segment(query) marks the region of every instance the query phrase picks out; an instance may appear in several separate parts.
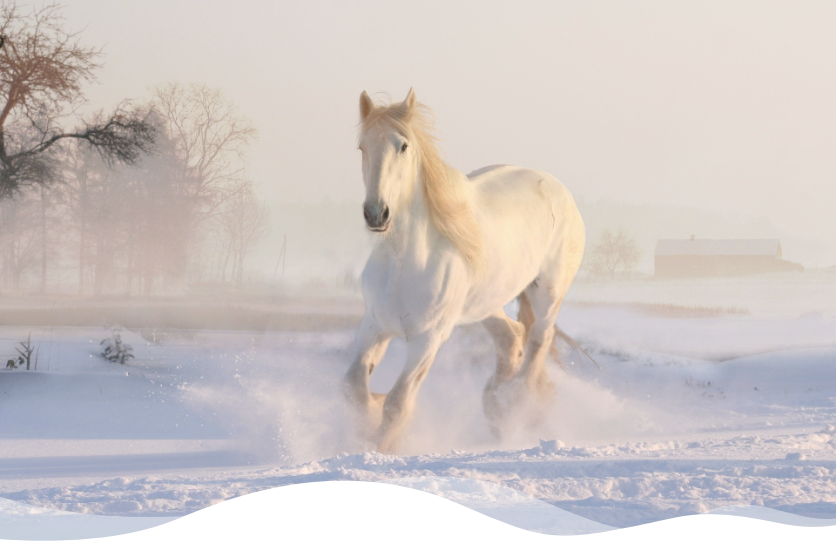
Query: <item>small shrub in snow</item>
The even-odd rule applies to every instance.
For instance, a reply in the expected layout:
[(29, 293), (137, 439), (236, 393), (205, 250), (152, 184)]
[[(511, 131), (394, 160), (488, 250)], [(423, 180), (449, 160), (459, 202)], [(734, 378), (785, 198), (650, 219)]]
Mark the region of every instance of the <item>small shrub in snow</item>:
[(25, 360), (21, 357), (17, 357), (16, 359), (9, 359), (6, 364), (6, 369), (8, 369), (12, 370), (17, 369), (20, 365), (24, 364)]
[(118, 329), (113, 329), (111, 337), (103, 339), (100, 344), (101, 350), (101, 355), (110, 362), (118, 362), (125, 365), (126, 360), (130, 358), (134, 358), (132, 351), (132, 347), (121, 340), (121, 336)]
[[(25, 363), (27, 372), (29, 370), (32, 363), (32, 355), (35, 350), (31, 342), (31, 332), (26, 341), (19, 342), (20, 347), (15, 347), (15, 350), (21, 355), (15, 359), (11, 359), (7, 361), (6, 368), (9, 369), (15, 369), (21, 366)], [(37, 368), (37, 355), (35, 361), (35, 368)]]

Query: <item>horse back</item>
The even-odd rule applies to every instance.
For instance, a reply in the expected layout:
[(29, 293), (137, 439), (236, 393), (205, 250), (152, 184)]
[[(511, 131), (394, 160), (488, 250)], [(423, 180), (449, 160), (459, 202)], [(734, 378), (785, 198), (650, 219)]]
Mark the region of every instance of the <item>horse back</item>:
[(496, 164), (494, 165), (490, 165), (473, 171), (467, 175), (468, 180), (472, 181), (478, 177), (482, 175), (491, 171), (505, 167), (509, 167), (509, 165), (501, 164)]
[(492, 279), (490, 287), (509, 299), (518, 294), (528, 283), (541, 276), (563, 275), (562, 268), (577, 268), (585, 240), (583, 221), (572, 196), (566, 187), (550, 174), (536, 170), (506, 165), (495, 165), (472, 172), (468, 177), (473, 187), (474, 208), (478, 214), (486, 244), (488, 264), (487, 276)]

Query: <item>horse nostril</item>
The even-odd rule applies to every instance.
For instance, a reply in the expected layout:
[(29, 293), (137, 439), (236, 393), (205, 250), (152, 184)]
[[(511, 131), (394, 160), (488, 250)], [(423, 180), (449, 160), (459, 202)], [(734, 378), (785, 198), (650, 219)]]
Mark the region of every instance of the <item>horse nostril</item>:
[(387, 222), (389, 217), (389, 210), (388, 206), (384, 206), (384, 209), (382, 213), (381, 218), (383, 223)]

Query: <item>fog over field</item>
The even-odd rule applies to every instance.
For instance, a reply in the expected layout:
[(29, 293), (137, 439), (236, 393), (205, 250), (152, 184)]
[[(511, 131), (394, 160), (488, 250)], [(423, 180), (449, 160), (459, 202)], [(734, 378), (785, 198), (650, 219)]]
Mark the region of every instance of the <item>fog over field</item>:
[[(352, 205), (359, 229), (363, 192), (355, 141), (359, 92), (387, 92), (399, 101), (411, 86), (434, 111), (447, 162), (465, 172), (490, 164), (506, 163), (546, 170), (562, 181), (589, 207), (618, 203), (628, 206), (616, 217), (639, 232), (640, 223), (663, 213), (710, 212), (687, 226), (658, 226), (641, 233), (646, 252), (656, 237), (778, 236), (785, 245), (785, 257), (810, 267), (836, 264), (833, 178), (836, 113), (832, 100), (836, 82), (836, 40), (831, 32), (836, 6), (820, 2), (700, 2), (672, 5), (662, 2), (588, 4), (584, 2), (460, 3), (427, 2), (418, 7), (377, 2), (231, 5), (221, 2), (110, 2), (79, 0), (66, 7), (67, 20), (93, 45), (105, 45), (106, 65), (88, 92), (91, 106), (108, 106), (125, 97), (142, 98), (150, 85), (172, 81), (205, 83), (223, 90), (257, 126), (261, 138), (249, 153), (252, 174), (279, 217), (285, 204), (329, 201)], [(314, 218), (304, 228), (274, 223), (272, 242), (261, 246), (259, 267), (272, 273), (284, 233), (298, 235), (328, 226), (328, 220)], [(606, 219), (599, 227), (619, 225)]]

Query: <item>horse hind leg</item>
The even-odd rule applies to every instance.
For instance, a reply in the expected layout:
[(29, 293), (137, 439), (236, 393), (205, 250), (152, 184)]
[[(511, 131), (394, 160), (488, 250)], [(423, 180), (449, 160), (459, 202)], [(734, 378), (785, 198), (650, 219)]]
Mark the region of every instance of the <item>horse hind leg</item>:
[[(524, 292), (519, 295), (519, 304), (518, 321), (525, 327), (525, 334), (524, 338), (527, 340), (529, 331), (530, 331), (535, 319), (532, 307), (527, 295)], [(572, 339), (567, 336), (555, 325), (554, 333), (554, 337), (561, 337), (565, 340), (577, 350), (584, 351), (580, 347), (576, 345)], [(555, 345), (551, 343), (550, 350), (550, 354), (559, 365), (563, 366), (562, 359), (560, 353)], [(585, 355), (592, 360), (590, 356), (584, 352)]]
[(527, 333), (524, 361), (515, 382), (518, 391), (528, 395), (530, 419), (528, 424), (533, 427), (543, 419), (546, 407), (553, 402), (554, 386), (550, 380), (545, 365), (545, 358), (552, 349), (556, 330), (556, 320), (565, 296), (580, 266), (584, 245), (584, 232), (580, 215), (575, 211), (575, 223), (568, 223), (542, 263), (539, 275), (526, 288), (521, 295), (520, 320), (526, 327)]
[(552, 349), (555, 333), (555, 324), (566, 289), (556, 282), (551, 284), (544, 282), (533, 282), (526, 290), (523, 296), (528, 305), (521, 305), (521, 311), (526, 308), (526, 314), (522, 317), (528, 322), (525, 355), (525, 359), (522, 365), (519, 378), (526, 386), (529, 392), (542, 402), (548, 402), (551, 398), (553, 391), (553, 384), (549, 379), (545, 364), (546, 357)]
[(524, 338), (527, 339), (530, 330), (535, 318), (530, 301), (524, 290), (518, 297), (519, 303), (519, 308), (517, 320), (524, 328)]
[(494, 374), (487, 383), (483, 392), (483, 407), (492, 432), (497, 438), (501, 438), (501, 429), (507, 405), (502, 401), (500, 393), (503, 385), (515, 376), (519, 370), (524, 354), (524, 346), (526, 329), (524, 324), (510, 319), (501, 309), (481, 322), (493, 339), (496, 349), (496, 369)]

